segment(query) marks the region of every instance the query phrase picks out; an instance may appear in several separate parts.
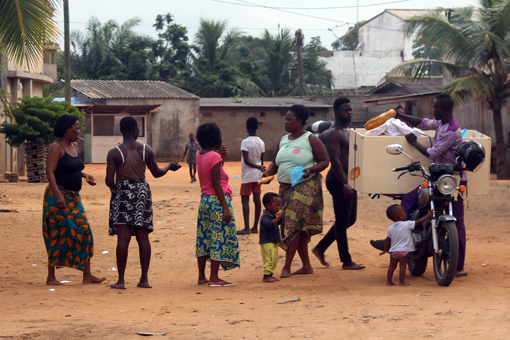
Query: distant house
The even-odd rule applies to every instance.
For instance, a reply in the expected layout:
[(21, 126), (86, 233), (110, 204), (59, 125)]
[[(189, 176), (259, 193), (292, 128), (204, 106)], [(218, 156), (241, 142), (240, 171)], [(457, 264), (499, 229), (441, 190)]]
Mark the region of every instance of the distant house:
[(412, 115), (420, 117), (430, 117), (432, 110), (432, 101), (440, 92), (443, 81), (443, 77), (429, 77), (416, 82), (404, 79), (394, 79), (383, 83), (366, 93), (367, 99), (364, 100), (365, 107), (385, 105), (382, 109), (392, 108), (400, 104), (404, 109), (406, 113)]
[(427, 10), (388, 9), (369, 20), (359, 28), (359, 44), (355, 51), (335, 51), (332, 57), (322, 58), (327, 64), (327, 68), (332, 71), (334, 79), (334, 88), (339, 89), (351, 89), (377, 85), (387, 72), (404, 61), (413, 60), (412, 49), (415, 37), (405, 37), (403, 30), (404, 23), (415, 15), (424, 14)]
[(213, 122), (218, 124), (222, 132), (223, 140), (229, 151), (227, 160), (232, 161), (241, 161), (241, 153), (240, 148), (242, 140), (247, 137), (246, 124), (247, 117), (256, 117), (259, 121), (259, 126), (258, 135), (264, 140), (266, 147), (265, 160), (269, 162), (273, 156), (277, 145), (282, 137), (287, 133), (284, 128), (284, 118), (290, 107), (295, 104), (301, 104), (307, 106), (311, 113), (307, 123), (310, 124), (318, 120), (334, 120), (333, 106), (293, 97), (285, 97), (281, 98), (200, 98), (200, 113), (199, 120), (200, 124)]
[(199, 97), (176, 87), (160, 81), (72, 80), (71, 85), (75, 92), (76, 97), (90, 104), (83, 109), (86, 113), (85, 132), (85, 139), (83, 146), (86, 163), (105, 163), (108, 150), (122, 141), (119, 125), (121, 118), (129, 115), (137, 118), (140, 131), (139, 141), (151, 145), (158, 160), (179, 159), (182, 155), (182, 147), (188, 139), (188, 133), (196, 130), (198, 126)]
[(369, 20), (359, 27), (359, 39), (360, 49), (364, 52), (389, 51), (398, 51), (402, 57), (402, 61), (408, 61), (414, 59), (412, 55), (414, 39), (414, 36), (406, 37), (403, 31), (403, 27), (406, 21), (417, 15), (427, 14), (427, 10), (407, 9), (387, 9)]
[[(51, 45), (46, 47), (44, 55), (41, 55), (39, 60), (29, 66), (25, 63), (20, 66), (0, 55), (0, 63), (4, 69), (0, 71), (0, 87), (11, 95), (15, 100), (26, 95), (43, 97), (43, 85), (52, 84), (56, 83), (57, 77), (56, 53), (59, 47), (55, 45)], [(12, 148), (5, 143), (5, 136), (0, 134), (0, 176), (7, 172), (16, 172), (21, 175), (25, 175), (24, 146), (17, 148)], [(3, 112), (4, 109), (0, 103), (0, 116), (2, 116), (2, 121), (12, 119), (5, 116)]]

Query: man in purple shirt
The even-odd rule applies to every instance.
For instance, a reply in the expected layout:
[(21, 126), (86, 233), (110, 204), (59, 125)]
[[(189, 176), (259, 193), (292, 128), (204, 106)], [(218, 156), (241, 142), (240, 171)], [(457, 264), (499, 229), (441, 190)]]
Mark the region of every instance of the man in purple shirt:
[[(436, 130), (433, 147), (428, 147), (418, 143), (416, 135), (412, 134), (405, 135), (406, 140), (422, 154), (431, 159), (438, 164), (450, 164), (454, 165), (456, 160), (455, 153), (462, 141), (462, 134), (459, 123), (453, 117), (453, 110), (454, 102), (451, 96), (446, 94), (442, 94), (437, 96), (433, 102), (433, 115), (435, 119), (420, 118), (398, 113), (395, 118), (397, 118), (423, 130)], [(459, 195), (453, 203), (453, 211), (456, 218), (456, 224), (459, 240), (459, 256), (456, 277), (468, 276), (464, 269), (464, 265), (466, 246), (466, 234), (464, 220), (464, 211), (463, 198)], [(416, 189), (404, 195), (401, 204), (409, 217), (413, 207), (418, 202), (418, 187)], [(467, 185), (467, 176), (463, 170), (460, 185)], [(376, 242), (371, 242), (372, 246)]]

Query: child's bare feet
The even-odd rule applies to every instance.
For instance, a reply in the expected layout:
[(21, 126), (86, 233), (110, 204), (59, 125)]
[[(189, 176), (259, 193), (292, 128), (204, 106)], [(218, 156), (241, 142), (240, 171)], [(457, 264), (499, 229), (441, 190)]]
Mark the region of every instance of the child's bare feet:
[(82, 284), (96, 283), (100, 283), (106, 280), (106, 278), (107, 277), (99, 278), (95, 276), (91, 275), (89, 276), (84, 276), (82, 282)]
[(266, 276), (263, 278), (263, 282), (270, 283), (271, 283), (275, 282), (280, 281), (280, 280), (272, 276), (267, 276), (266, 278)]
[(396, 285), (391, 281), (389, 282), (387, 282), (386, 285), (389, 286)]
[(55, 278), (47, 278), (46, 285), (63, 285), (62, 283)]
[(406, 282), (401, 282), (400, 281), (399, 286), (409, 286), (410, 284)]
[(199, 278), (197, 282), (198, 286), (199, 285), (205, 284), (209, 282), (207, 279), (201, 279)]

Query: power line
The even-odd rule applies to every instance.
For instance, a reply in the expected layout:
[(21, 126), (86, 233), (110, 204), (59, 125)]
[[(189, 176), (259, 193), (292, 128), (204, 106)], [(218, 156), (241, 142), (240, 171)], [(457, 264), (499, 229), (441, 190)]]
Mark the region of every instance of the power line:
[(369, 7), (385, 5), (391, 4), (412, 1), (410, 0), (400, 0), (388, 2), (360, 5), (343, 6), (327, 7), (286, 7), (266, 6), (258, 4), (251, 3), (247, 1), (236, 0), (245, 4), (231, 3), (233, 2), (227, 2), (223, 0), (218, 0), (218, 2), (223, 2), (232, 4), (236, 5), (240, 5), (254, 7), (263, 7), (275, 9), (281, 9), (304, 10), (315, 10), (338, 9), (354, 8), (363, 7)]

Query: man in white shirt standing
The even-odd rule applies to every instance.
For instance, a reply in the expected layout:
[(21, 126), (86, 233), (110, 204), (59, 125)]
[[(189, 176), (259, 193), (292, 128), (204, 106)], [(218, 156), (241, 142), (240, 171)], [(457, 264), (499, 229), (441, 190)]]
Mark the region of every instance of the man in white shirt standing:
[[(242, 168), (242, 175), (240, 195), (241, 195), (245, 229), (238, 230), (237, 234), (242, 235), (254, 233), (258, 233), (258, 225), (261, 212), (261, 201), (260, 197), (261, 191), (261, 185), (258, 184), (266, 168), (263, 164), (263, 157), (265, 150), (265, 143), (257, 136), (258, 120), (254, 117), (249, 117), (246, 122), (246, 126), (249, 136), (241, 142), (241, 146), (242, 158), (241, 156)], [(254, 225), (250, 230), (249, 217), (249, 197), (253, 192), (253, 200), (255, 207)]]

